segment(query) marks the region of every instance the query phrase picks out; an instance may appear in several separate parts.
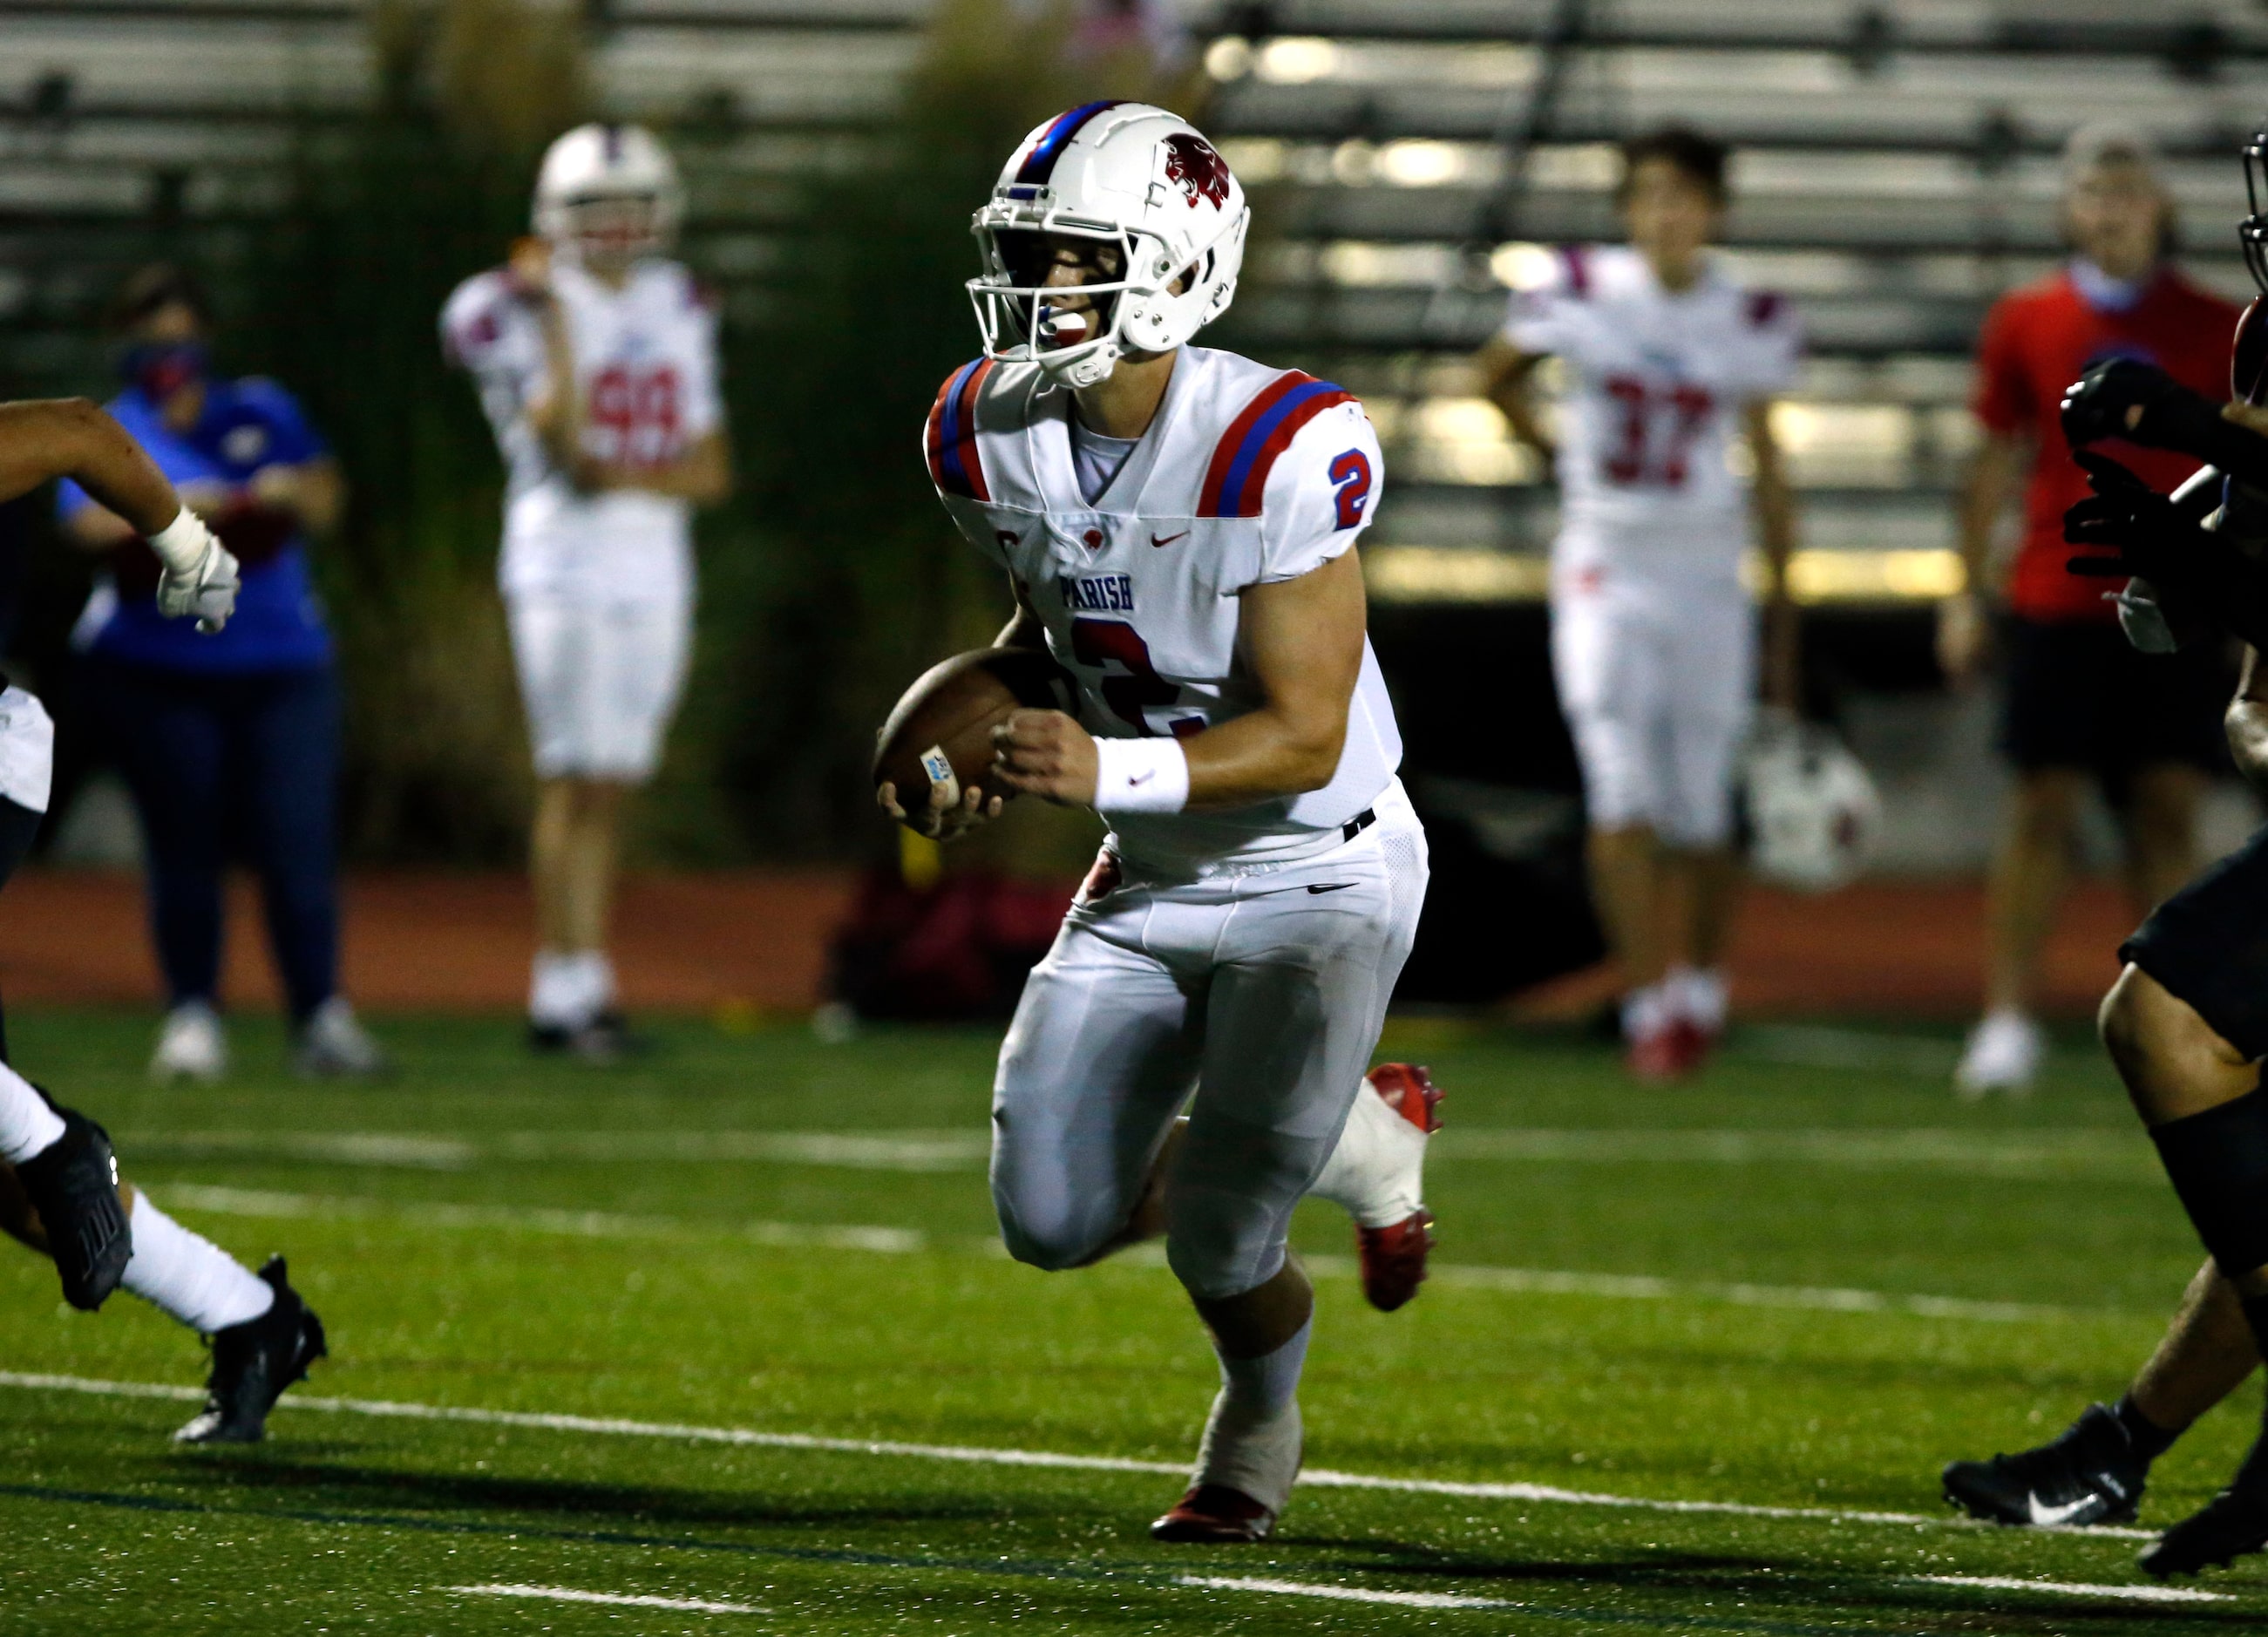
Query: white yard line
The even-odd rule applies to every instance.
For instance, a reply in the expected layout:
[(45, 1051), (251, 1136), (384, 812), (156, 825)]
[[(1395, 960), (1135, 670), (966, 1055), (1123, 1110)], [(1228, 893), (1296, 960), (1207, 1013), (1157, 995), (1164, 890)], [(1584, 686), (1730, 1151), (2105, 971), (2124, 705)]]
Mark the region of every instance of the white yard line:
[(857, 1169), (933, 1172), (983, 1169), (990, 1151), (986, 1132), (917, 1129), (860, 1132), (725, 1130), (459, 1133), (216, 1130), (128, 1131), (116, 1139), (128, 1154), (173, 1157), (214, 1155), (242, 1160), (276, 1159), (356, 1167), (459, 1170), (483, 1162), (653, 1163), (657, 1162), (795, 1164)]
[(665, 1596), (596, 1592), (561, 1587), (498, 1583), (448, 1587), (441, 1589), (454, 1595), (538, 1599), (566, 1603), (721, 1613), (762, 1614), (770, 1611), (755, 1605)]
[[(589, 1238), (682, 1239), (717, 1235), (763, 1244), (908, 1254), (932, 1247), (921, 1231), (874, 1225), (717, 1221), (547, 1208), (410, 1202), (167, 1183), (152, 1188), (170, 1207), (254, 1218), (384, 1218), (440, 1228), (500, 1228)], [(1646, 1276), (1440, 1263), (1431, 1270), (1438, 1287), (1646, 1301), (1698, 1301), (1738, 1305), (2007, 1324), (2125, 1319), (2137, 1316), (2119, 1311), (1856, 1289), (1675, 1280)], [(1311, 1272), (1331, 1278), (1352, 1278), (1359, 1272), (1352, 1257), (1324, 1254), (1304, 1258)], [(1115, 1259), (1122, 1266), (1165, 1266), (1162, 1250), (1139, 1245)], [(969, 1245), (988, 1257), (1004, 1255), (997, 1240), (988, 1237)]]
[(1247, 1577), (1182, 1575), (1175, 1578), (1178, 1584), (1193, 1588), (1287, 1595), (1366, 1604), (1440, 1609), (1498, 1609), (1521, 1606), (1508, 1600), (1443, 1593), (1381, 1590), (1328, 1584)]
[[(2122, 1128), (1999, 1131), (1942, 1127), (1719, 1128), (1663, 1129), (1489, 1127), (1452, 1125), (1432, 1147), (1433, 1163), (1650, 1164), (1824, 1167), (1875, 1171), (1918, 1169), (1996, 1176), (2155, 1182), (2160, 1174), (2141, 1132)], [(487, 1163), (766, 1163), (906, 1172), (963, 1172), (983, 1168), (990, 1139), (983, 1130), (912, 1129), (835, 1132), (722, 1129), (596, 1132), (428, 1132), (350, 1131), (148, 1130), (121, 1132), (117, 1146), (130, 1156), (291, 1161), (343, 1166), (452, 1171)]]
[(2004, 1576), (1927, 1575), (1910, 1578), (1916, 1583), (2059, 1595), (2072, 1595), (2154, 1603), (2213, 1603), (2234, 1600), (2226, 1595), (2176, 1587), (2143, 1584), (2133, 1585), (2056, 1582)]
[(853, 1250), (901, 1255), (924, 1249), (927, 1237), (917, 1230), (867, 1225), (721, 1222), (711, 1226), (693, 1220), (550, 1208), (409, 1202), (169, 1183), (161, 1189), (167, 1203), (186, 1210), (259, 1218), (384, 1218), (441, 1228), (508, 1228), (579, 1237), (680, 1239), (722, 1235), (766, 1244)]
[[(325, 1397), (292, 1392), (280, 1401), (277, 1408), (403, 1419), (467, 1423), (581, 1434), (984, 1464), (1187, 1477), (1188, 1463), (1007, 1449), (932, 1444), (552, 1413)], [(1579, 1491), (1528, 1483), (1427, 1479), (1309, 1469), (1300, 1474), (1300, 1485), (1474, 1499), (1807, 1522), (1956, 1528), (1984, 1527), (1949, 1515), (1775, 1506), (1716, 1501), (1661, 1499)], [(51, 1375), (0, 1372), (0, 1387), (120, 1397), (202, 1399), (202, 1393), (193, 1389)], [(2154, 1539), (2154, 1530), (2097, 1527), (2057, 1532), (2132, 1539)]]

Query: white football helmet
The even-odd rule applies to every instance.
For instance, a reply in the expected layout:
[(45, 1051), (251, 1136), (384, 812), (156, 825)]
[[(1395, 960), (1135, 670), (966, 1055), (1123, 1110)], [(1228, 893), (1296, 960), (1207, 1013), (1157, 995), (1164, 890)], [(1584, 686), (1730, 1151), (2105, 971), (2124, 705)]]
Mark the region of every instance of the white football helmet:
[[(1213, 146), (1190, 123), (1160, 107), (1138, 102), (1098, 101), (1074, 107), (1035, 129), (1008, 161), (988, 203), (974, 214), (972, 229), (983, 250), (984, 273), (968, 284), (989, 357), (1005, 361), (1036, 361), (1052, 380), (1077, 388), (1100, 382), (1130, 352), (1165, 353), (1181, 345), (1228, 307), (1235, 291), (1250, 215), (1241, 188)], [(1064, 290), (1047, 284), (1054, 252), (1045, 235), (1057, 235), (1114, 247), (1121, 261), (1118, 278), (1078, 286), (1090, 305), (1077, 312), (1057, 306)]]
[(1749, 833), (1749, 864), (1760, 879), (1799, 890), (1820, 893), (1846, 885), (1860, 873), (1873, 851), (1880, 828), (1880, 800), (1867, 769), (1826, 727), (1776, 712), (1760, 721), (1747, 752), (1743, 773), (1743, 797)]
[(667, 250), (682, 217), (683, 194), (676, 166), (664, 145), (649, 131), (635, 124), (591, 123), (573, 129), (552, 142), (541, 163), (532, 215), (535, 231), (559, 252), (578, 259), (624, 263)]

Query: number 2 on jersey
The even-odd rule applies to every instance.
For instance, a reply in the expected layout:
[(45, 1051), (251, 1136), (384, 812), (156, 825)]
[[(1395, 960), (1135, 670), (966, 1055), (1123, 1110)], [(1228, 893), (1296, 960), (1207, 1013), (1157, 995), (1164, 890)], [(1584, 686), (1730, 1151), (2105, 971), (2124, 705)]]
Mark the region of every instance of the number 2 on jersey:
[(1620, 409), (1611, 444), (1602, 461), (1603, 476), (1615, 484), (1683, 488), (1689, 474), (1688, 456), (1714, 407), (1713, 396), (1702, 388), (1683, 382), (1660, 388), (1636, 376), (1608, 376), (1602, 387)]
[[(1156, 673), (1147, 644), (1131, 625), (1116, 620), (1077, 619), (1071, 625), (1074, 657), (1079, 664), (1107, 671), (1099, 690), (1114, 714), (1145, 737), (1156, 735), (1145, 714), (1146, 708), (1174, 704), (1179, 699), (1180, 689)], [(1108, 675), (1111, 661), (1123, 669), (1124, 675)]]
[(1370, 462), (1361, 449), (1349, 449), (1334, 459), (1328, 468), (1328, 476), (1336, 488), (1336, 532), (1353, 527), (1361, 523), (1374, 480)]

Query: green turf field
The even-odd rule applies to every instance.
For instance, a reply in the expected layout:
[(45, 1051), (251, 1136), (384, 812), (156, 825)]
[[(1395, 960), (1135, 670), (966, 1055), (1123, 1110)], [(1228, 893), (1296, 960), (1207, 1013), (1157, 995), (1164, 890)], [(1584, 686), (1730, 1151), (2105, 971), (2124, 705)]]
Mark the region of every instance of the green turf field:
[[(990, 1037), (896, 1031), (830, 1048), (795, 1029), (736, 1036), (684, 1024), (650, 1066), (608, 1075), (526, 1061), (507, 1021), (395, 1022), (401, 1078), (379, 1088), (306, 1088), (284, 1077), (276, 1031), (243, 1030), (241, 1079), (224, 1090), (154, 1090), (141, 1080), (145, 1019), (29, 1013), (9, 1019), (18, 1064), (111, 1125), (128, 1170), (185, 1220), (250, 1260), (278, 1248), (328, 1324), (334, 1352), (251, 1451), (177, 1453), (166, 1441), (193, 1405), (98, 1383), (190, 1390), (204, 1368), (196, 1340), (124, 1294), (96, 1318), (64, 1311), (44, 1263), (0, 1260), (0, 1633), (1633, 1632), (2169, 1632), (2251, 1624), (2268, 1615), (2268, 1561), (2204, 1582), (2220, 1601), (2137, 1602), (2084, 1588), (2142, 1589), (2128, 1534), (2004, 1532), (1948, 1523), (1934, 1483), (1942, 1461), (2029, 1443), (2124, 1383), (2199, 1255), (2107, 1070), (2077, 1036), (2029, 1102), (1961, 1108), (1945, 1090), (1948, 1036), (1753, 1028), (1698, 1085), (1632, 1090), (1602, 1048), (1572, 1039), (1397, 1024), (1388, 1051), (1431, 1060), (1451, 1096), (1428, 1190), (1442, 1226), (1437, 1280), (1410, 1309), (1381, 1317), (1359, 1301), (1343, 1217), (1310, 1206), (1300, 1227), (1322, 1296), (1305, 1396), (1311, 1473), (1275, 1543), (1228, 1552), (1153, 1547), (1143, 1526), (1173, 1498), (1213, 1384), (1210, 1354), (1156, 1257), (1043, 1276), (992, 1249), (983, 1164)], [(2201, 1425), (2160, 1467), (2143, 1521), (2161, 1523), (2202, 1502), (2241, 1454), (2259, 1406), (2257, 1386)]]

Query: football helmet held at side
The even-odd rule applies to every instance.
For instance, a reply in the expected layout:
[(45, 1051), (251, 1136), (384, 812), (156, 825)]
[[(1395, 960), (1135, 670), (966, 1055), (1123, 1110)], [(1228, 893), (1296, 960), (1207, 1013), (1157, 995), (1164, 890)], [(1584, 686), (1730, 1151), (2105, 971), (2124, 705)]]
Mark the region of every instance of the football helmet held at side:
[[(1035, 361), (1050, 378), (1076, 388), (1099, 383), (1127, 354), (1170, 352), (1227, 309), (1234, 295), (1250, 215), (1241, 188), (1218, 151), (1191, 124), (1166, 110), (1144, 103), (1101, 101), (1075, 107), (1035, 129), (1011, 158), (971, 227), (983, 249), (984, 271), (968, 284), (989, 356), (1003, 361)], [(1117, 277), (1078, 286), (1086, 306), (1069, 310), (1048, 279), (1057, 253), (1052, 236), (1109, 247), (1118, 254)]]
[(608, 260), (624, 263), (668, 250), (683, 214), (683, 191), (675, 164), (660, 141), (639, 125), (593, 122), (572, 129), (550, 144), (540, 170), (533, 210), (534, 229), (558, 251), (582, 260)]
[(1749, 866), (1760, 880), (1800, 891), (1830, 891), (1856, 879), (1871, 855), (1880, 830), (1880, 800), (1868, 771), (1829, 729), (1776, 712), (1760, 721), (1745, 756), (1742, 793), (1749, 837)]

